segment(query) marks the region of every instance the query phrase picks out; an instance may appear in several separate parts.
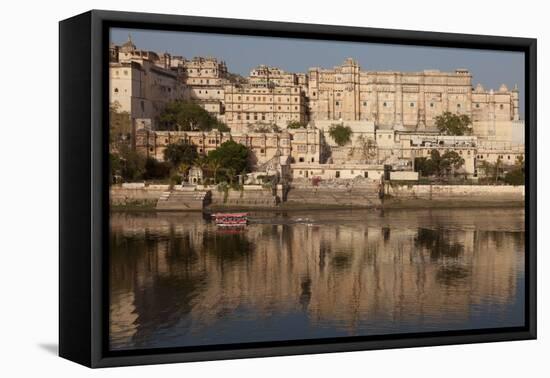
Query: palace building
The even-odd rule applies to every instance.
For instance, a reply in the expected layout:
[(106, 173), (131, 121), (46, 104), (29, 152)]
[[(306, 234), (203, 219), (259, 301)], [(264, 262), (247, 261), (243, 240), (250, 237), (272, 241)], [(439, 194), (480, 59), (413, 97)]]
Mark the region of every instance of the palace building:
[(248, 77), (242, 78), (229, 72), (225, 62), (212, 57), (197, 57), (190, 59), (170, 54), (139, 50), (130, 39), (120, 46), (112, 45), (110, 49), (110, 101), (119, 105), (118, 109), (129, 113), (135, 126), (148, 125), (155, 130), (160, 115), (168, 102), (176, 100), (193, 101), (230, 127), (233, 133), (241, 133), (285, 129), (290, 122), (305, 124), (321, 129), (328, 141), (328, 129), (336, 123), (351, 127), (354, 134), (371, 134), (375, 131), (391, 130), (410, 133), (435, 132), (435, 118), (445, 112), (471, 116), (473, 134), (480, 139), (523, 144), (524, 123), (519, 114), (519, 91), (517, 86), (510, 89), (504, 84), (497, 90), (486, 89), (480, 84), (473, 86), (471, 73), (466, 69), (457, 69), (452, 72), (429, 70), (418, 72), (374, 71), (363, 70), (354, 59), (348, 58), (341, 65), (331, 68), (310, 68), (307, 73), (290, 73), (280, 68), (260, 65), (251, 70)]
[(481, 136), (497, 136), (499, 128), (512, 127), (513, 122), (519, 120), (519, 93), (517, 87), (510, 91), (504, 84), (498, 91), (486, 90), (480, 85), (473, 89), (471, 73), (465, 69), (458, 69), (453, 72), (441, 72), (437, 70), (427, 70), (420, 72), (363, 71), (355, 60), (349, 58), (341, 65), (331, 69), (311, 68), (308, 73), (308, 88), (309, 112), (312, 120), (347, 121), (372, 121), (377, 128), (387, 128), (399, 130), (429, 130), (434, 128), (436, 117), (444, 112), (467, 115), (471, 117), (475, 134)]

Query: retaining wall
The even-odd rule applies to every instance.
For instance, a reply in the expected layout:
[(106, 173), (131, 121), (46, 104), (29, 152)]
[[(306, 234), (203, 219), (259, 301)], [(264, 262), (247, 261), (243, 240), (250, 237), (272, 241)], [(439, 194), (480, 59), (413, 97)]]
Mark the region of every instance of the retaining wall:
[(525, 190), (524, 186), (486, 185), (411, 185), (386, 183), (384, 186), (384, 194), (390, 198), (403, 199), (443, 200), (464, 201), (478, 200), (487, 201), (524, 201)]

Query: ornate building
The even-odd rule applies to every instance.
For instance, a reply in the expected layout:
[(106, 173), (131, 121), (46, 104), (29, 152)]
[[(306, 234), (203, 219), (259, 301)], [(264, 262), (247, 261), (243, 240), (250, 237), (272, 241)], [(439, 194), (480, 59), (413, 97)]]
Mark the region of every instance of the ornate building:
[(111, 88), (111, 102), (117, 101), (122, 111), (128, 111), (133, 119), (150, 119), (149, 123), (155, 128), (156, 120), (167, 102), (182, 99), (193, 101), (225, 123), (235, 132), (249, 132), (275, 125), (283, 129), (291, 122), (309, 123), (325, 131), (334, 123), (342, 123), (351, 127), (354, 133), (370, 133), (376, 130), (391, 130), (411, 132), (435, 131), (435, 118), (444, 112), (469, 115), (472, 119), (474, 135), (487, 140), (523, 143), (524, 124), (519, 115), (519, 92), (517, 86), (510, 90), (504, 84), (497, 90), (487, 90), (480, 85), (472, 87), (472, 74), (467, 69), (458, 69), (453, 72), (441, 72), (437, 70), (426, 70), (421, 72), (363, 71), (356, 61), (348, 57), (342, 65), (330, 69), (310, 68), (307, 74), (286, 72), (280, 68), (261, 65), (253, 69), (243, 83), (235, 83), (224, 62), (212, 57), (196, 57), (192, 59), (137, 49), (130, 38), (121, 46), (112, 45), (110, 50)]
[(164, 161), (164, 151), (169, 144), (185, 141), (197, 146), (197, 151), (201, 154), (205, 154), (217, 148), (226, 141), (232, 140), (248, 147), (253, 154), (252, 161), (256, 166), (263, 165), (275, 158), (282, 156), (290, 157), (291, 161), (317, 163), (321, 162), (325, 155), (322, 133), (315, 129), (308, 129), (286, 130), (280, 133), (224, 133), (216, 131), (206, 132), (195, 131), (189, 132), (153, 131), (143, 129), (136, 132), (136, 150), (145, 156), (152, 157), (160, 161)]
[(307, 98), (299, 85), (277, 86), (269, 87), (257, 86), (249, 84), (245, 85), (235, 85), (231, 84), (224, 87), (225, 121), (232, 131), (242, 132), (247, 130), (247, 126), (257, 124), (274, 124), (285, 129), (288, 123), (293, 121), (303, 123), (307, 123)]
[(177, 72), (170, 68), (170, 54), (162, 54), (162, 58), (155, 52), (137, 49), (130, 38), (121, 46), (111, 45), (109, 70), (110, 78), (110, 103), (117, 106), (119, 112), (129, 112), (133, 126), (139, 129), (139, 125), (145, 124), (149, 127), (155, 128), (159, 117), (168, 102), (186, 98), (185, 87), (181, 83)]
[(377, 128), (387, 128), (399, 130), (428, 130), (434, 128), (435, 117), (447, 111), (457, 114), (465, 114), (473, 118), (475, 133), (484, 136), (497, 135), (496, 129), (519, 120), (519, 94), (517, 88), (509, 90), (503, 85), (497, 92), (487, 91), (480, 86), (472, 89), (472, 76), (467, 69), (458, 69), (454, 72), (441, 72), (437, 70), (427, 70), (420, 72), (362, 71), (356, 61), (348, 57), (343, 64), (332, 69), (311, 68), (308, 73), (308, 86), (309, 112), (312, 120), (357, 121), (372, 121)]

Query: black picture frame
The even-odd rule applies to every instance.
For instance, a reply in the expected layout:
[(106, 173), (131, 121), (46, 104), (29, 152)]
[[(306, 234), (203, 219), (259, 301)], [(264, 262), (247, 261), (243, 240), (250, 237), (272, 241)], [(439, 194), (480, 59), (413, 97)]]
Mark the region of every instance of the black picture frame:
[[(100, 367), (288, 355), (334, 352), (532, 339), (536, 338), (536, 88), (537, 53), (536, 39), (396, 30), (275, 22), (92, 10), (60, 22), (59, 85), (59, 156), (60, 185), (59, 200), (59, 356), (90, 367)], [(110, 352), (107, 347), (108, 323), (108, 275), (107, 262), (109, 223), (108, 146), (108, 56), (109, 31), (111, 27), (265, 36), (432, 46), (517, 51), (525, 52), (525, 123), (526, 165), (527, 169), (525, 197), (526, 206), (525, 327), (485, 329), (473, 331), (450, 331), (392, 335), (241, 344), (228, 346), (193, 347)]]

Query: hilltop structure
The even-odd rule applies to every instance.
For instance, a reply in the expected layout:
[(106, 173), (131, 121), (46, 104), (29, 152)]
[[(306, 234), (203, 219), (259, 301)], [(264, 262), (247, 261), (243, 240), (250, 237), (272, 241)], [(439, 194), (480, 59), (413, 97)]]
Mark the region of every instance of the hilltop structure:
[[(330, 69), (310, 68), (307, 73), (293, 73), (265, 65), (256, 66), (246, 78), (230, 73), (225, 62), (213, 57), (196, 57), (189, 59), (167, 53), (139, 50), (130, 39), (121, 46), (110, 45), (110, 101), (117, 104), (119, 111), (128, 112), (134, 129), (133, 146), (143, 154), (162, 161), (164, 150), (168, 144), (184, 140), (196, 145), (199, 153), (205, 154), (227, 140), (232, 139), (249, 147), (258, 166), (283, 161), (297, 166), (289, 171), (295, 177), (325, 176), (338, 177), (354, 175), (356, 164), (375, 166), (390, 165), (392, 170), (411, 171), (416, 157), (429, 157), (432, 150), (454, 151), (466, 160), (462, 171), (466, 177), (476, 177), (481, 161), (513, 164), (524, 155), (524, 124), (519, 115), (519, 92), (516, 86), (510, 90), (504, 84), (497, 90), (486, 90), (480, 83), (473, 88), (471, 72), (460, 68), (452, 72), (429, 70), (420, 72), (364, 71), (354, 59), (348, 58), (340, 65)], [(231, 132), (157, 131), (159, 117), (167, 103), (176, 100), (193, 101), (230, 127)], [(472, 123), (472, 136), (457, 137), (440, 135), (435, 126), (435, 118), (445, 112), (470, 116)], [(350, 141), (341, 147), (332, 139), (329, 130), (336, 123), (352, 130)], [(339, 171), (350, 164), (355, 164), (349, 172)], [(285, 130), (290, 123), (299, 128)], [(363, 176), (368, 170), (366, 166), (360, 172)]]
[(233, 131), (242, 132), (259, 123), (272, 124), (284, 129), (289, 122), (312, 123), (318, 127), (325, 127), (335, 122), (347, 122), (357, 132), (371, 124), (376, 128), (403, 131), (434, 131), (436, 117), (446, 111), (470, 116), (473, 122), (473, 133), (480, 138), (493, 140), (522, 142), (523, 124), (519, 114), (519, 91), (517, 86), (510, 90), (504, 83), (498, 90), (487, 90), (480, 84), (474, 87), (471, 73), (466, 69), (456, 69), (453, 73), (430, 70), (419, 72), (373, 71), (363, 70), (354, 59), (348, 58), (339, 66), (331, 68), (310, 68), (307, 73), (290, 73), (276, 67), (260, 65), (252, 69), (248, 77), (237, 81), (224, 62), (213, 57), (195, 57), (190, 59), (165, 53), (139, 50), (130, 39), (121, 46), (111, 45), (111, 101), (117, 101), (122, 105), (121, 109), (130, 113), (133, 119), (150, 118), (153, 128), (164, 104), (175, 99), (192, 100), (227, 124)]

